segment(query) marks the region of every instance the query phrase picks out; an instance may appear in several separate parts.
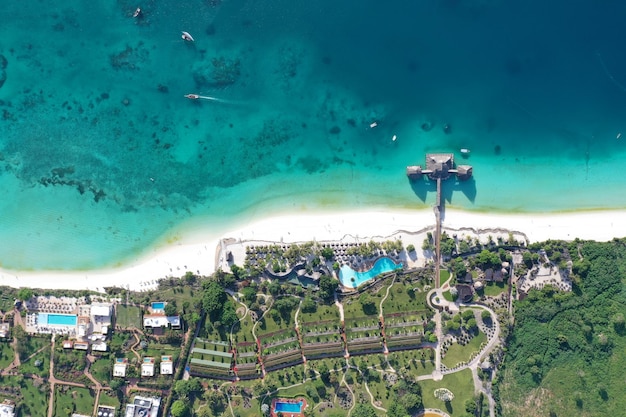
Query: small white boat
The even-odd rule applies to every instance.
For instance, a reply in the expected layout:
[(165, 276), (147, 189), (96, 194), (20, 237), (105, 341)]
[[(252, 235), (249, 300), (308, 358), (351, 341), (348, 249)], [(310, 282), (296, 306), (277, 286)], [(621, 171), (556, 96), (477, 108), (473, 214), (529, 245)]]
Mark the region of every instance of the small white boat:
[(187, 32), (185, 31), (181, 31), (182, 33), (182, 39), (186, 41), (194, 42), (195, 41), (193, 37)]
[(470, 154), (470, 150), (465, 148), (461, 148), (463, 149), (460, 149), (460, 152), (465, 155)]

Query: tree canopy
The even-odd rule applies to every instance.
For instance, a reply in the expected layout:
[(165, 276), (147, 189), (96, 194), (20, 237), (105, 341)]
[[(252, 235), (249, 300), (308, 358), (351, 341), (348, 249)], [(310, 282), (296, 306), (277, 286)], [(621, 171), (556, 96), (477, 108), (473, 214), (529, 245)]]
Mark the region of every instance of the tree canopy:
[[(619, 394), (618, 382), (623, 380), (623, 373), (616, 369), (623, 369), (623, 353), (626, 348), (626, 342), (619, 330), (626, 304), (626, 240), (622, 239), (604, 243), (573, 241), (568, 248), (570, 254), (579, 254), (583, 257), (574, 261), (573, 276), (573, 292), (562, 292), (547, 284), (542, 290), (531, 290), (523, 301), (516, 301), (515, 326), (511, 335), (503, 368), (505, 393), (501, 394), (496, 390), (497, 395), (516, 396), (519, 391), (528, 392), (537, 387), (553, 392), (560, 390), (572, 395), (573, 408), (568, 411), (551, 410), (557, 414), (570, 415), (576, 410), (597, 410), (596, 415), (608, 415), (621, 414), (616, 405), (607, 400)], [(605, 400), (600, 389), (592, 390), (587, 388), (606, 383)], [(562, 248), (556, 243), (552, 243), (553, 248)], [(543, 410), (547, 416), (549, 410)]]
[(320, 289), (319, 293), (320, 297), (327, 301), (332, 300), (337, 289), (339, 284), (338, 281), (327, 275), (322, 275), (319, 280), (319, 285)]
[(223, 287), (217, 281), (210, 281), (204, 286), (204, 290), (202, 298), (202, 307), (208, 315), (211, 321), (216, 321), (220, 318), (223, 305), (227, 298), (227, 295)]

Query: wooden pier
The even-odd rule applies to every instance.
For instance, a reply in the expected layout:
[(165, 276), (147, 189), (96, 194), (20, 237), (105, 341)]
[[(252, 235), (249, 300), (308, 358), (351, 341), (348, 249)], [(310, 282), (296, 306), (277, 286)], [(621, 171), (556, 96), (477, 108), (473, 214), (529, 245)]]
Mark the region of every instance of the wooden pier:
[(441, 239), (441, 213), (442, 209), (441, 202), (441, 178), (437, 178), (437, 197), (436, 202), (434, 208), (436, 219), (435, 244), (435, 282), (436, 288), (440, 288), (440, 283), (441, 249), (440, 245)]
[(448, 153), (439, 153), (435, 154), (426, 154), (426, 168), (424, 169), (419, 165), (407, 167), (406, 172), (409, 179), (413, 181), (420, 179), (425, 175), (432, 180), (435, 180), (437, 184), (437, 191), (436, 202), (433, 208), (436, 217), (435, 246), (435, 282), (436, 288), (440, 288), (440, 277), (441, 255), (440, 247), (441, 237), (442, 221), (443, 203), (441, 194), (442, 180), (448, 179), (451, 175), (455, 174), (459, 181), (469, 180), (472, 176), (473, 170), (472, 166), (466, 165), (462, 165), (456, 166), (454, 162), (454, 154)]

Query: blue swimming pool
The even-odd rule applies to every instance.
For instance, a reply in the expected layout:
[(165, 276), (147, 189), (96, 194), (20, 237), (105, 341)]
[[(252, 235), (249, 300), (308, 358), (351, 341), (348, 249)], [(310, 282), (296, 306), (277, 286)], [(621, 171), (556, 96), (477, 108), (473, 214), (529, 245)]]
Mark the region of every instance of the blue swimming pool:
[(295, 403), (290, 403), (278, 401), (276, 401), (274, 409), (275, 412), (292, 413), (300, 413), (303, 405), (302, 401)]
[(77, 322), (77, 315), (54, 314), (44, 313), (39, 313), (38, 318), (38, 324), (43, 326), (50, 325), (75, 326), (76, 326)]
[(358, 272), (345, 265), (340, 268), (339, 275), (340, 282), (346, 287), (353, 288), (357, 288), (357, 287), (380, 274), (402, 268), (402, 263), (397, 264), (390, 258), (385, 257), (378, 259), (370, 270), (362, 272)]
[(163, 310), (164, 308), (165, 303), (163, 302), (153, 302), (152, 305), (152, 309), (155, 310)]

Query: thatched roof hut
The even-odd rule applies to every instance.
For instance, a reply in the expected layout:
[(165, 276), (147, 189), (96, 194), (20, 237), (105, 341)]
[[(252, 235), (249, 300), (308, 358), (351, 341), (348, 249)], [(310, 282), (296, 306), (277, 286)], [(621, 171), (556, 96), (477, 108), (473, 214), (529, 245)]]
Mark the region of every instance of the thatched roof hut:
[(459, 165), (457, 168), (457, 177), (461, 180), (467, 180), (471, 178), (473, 173), (473, 167), (469, 165)]
[(417, 165), (413, 166), (407, 166), (406, 171), (407, 176), (411, 179), (417, 179), (421, 177), (422, 175), (422, 170), (421, 166)]
[(433, 179), (439, 178), (443, 179), (447, 179), (450, 175), (449, 171), (454, 169), (454, 155), (450, 153), (451, 154), (428, 154), (426, 159), (427, 165), (427, 170), (430, 171), (429, 176)]

